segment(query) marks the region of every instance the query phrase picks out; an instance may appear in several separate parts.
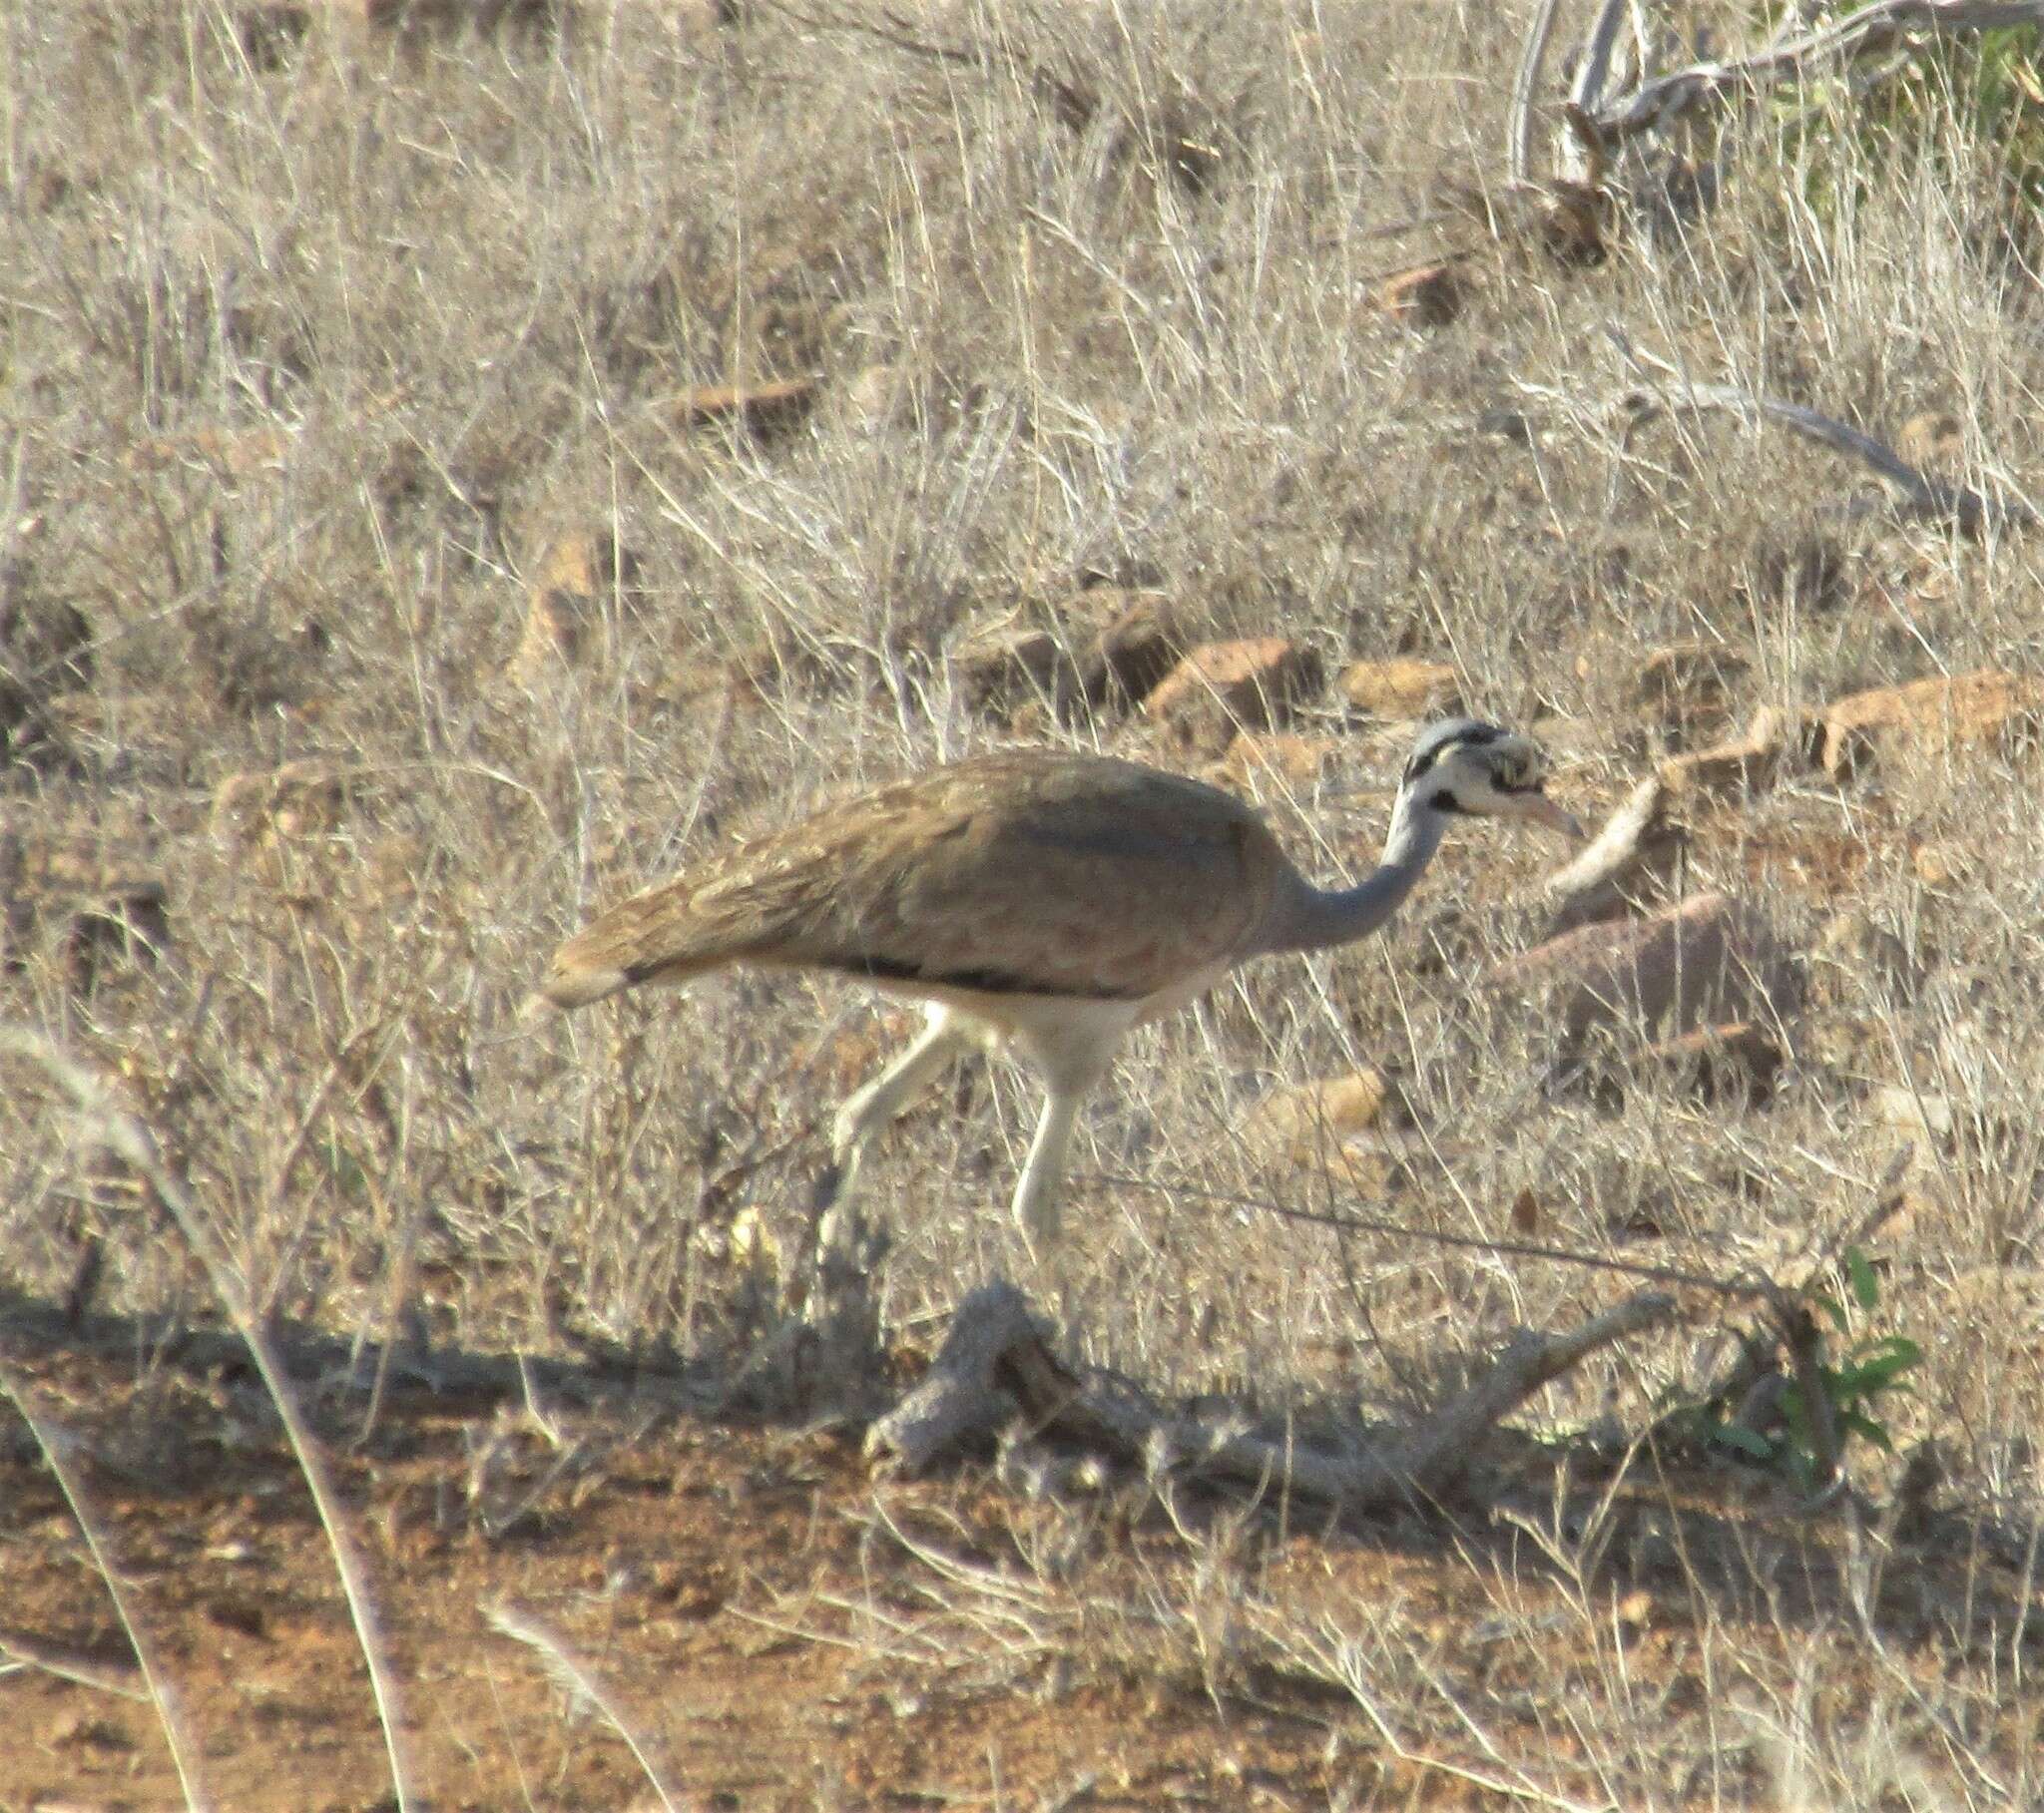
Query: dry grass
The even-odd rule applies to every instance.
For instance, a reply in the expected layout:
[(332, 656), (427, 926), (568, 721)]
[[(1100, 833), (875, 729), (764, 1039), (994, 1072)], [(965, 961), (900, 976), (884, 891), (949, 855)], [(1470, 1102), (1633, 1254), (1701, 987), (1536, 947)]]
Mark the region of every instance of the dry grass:
[[(1471, 704), (1554, 745), (1574, 803), (1614, 803), (1662, 747), (1634, 692), (1641, 650), (1704, 637), (1745, 657), (1723, 716), (1937, 672), (2041, 666), (2035, 535), (1968, 541), (1838, 505), (1862, 480), (1775, 430), (1704, 416), (1620, 438), (1595, 411), (1632, 381), (1606, 329), (1706, 380), (1770, 391), (1887, 434), (1931, 406), (1958, 419), (1968, 483), (2012, 483), (2039, 468), (2037, 293), (1999, 164), (1957, 100), (1884, 156), (1748, 122), (1716, 211), (1580, 270), (1483, 222), (1525, 6), (979, 3), (914, 15), (928, 42), (994, 46), (986, 62), (935, 59), (800, 8), (585, 4), (563, 25), (386, 35), (327, 21), (272, 39), (222, 0), (85, 1), (0, 22), (0, 615), (26, 707), (0, 687), (0, 834), (22, 865), (0, 1010), (111, 1081), (159, 1138), (256, 1313), (366, 1342), (681, 1363), (723, 1380), (703, 1401), (799, 1413), (811, 1399), (783, 1321), (829, 1103), (887, 1036), (870, 1005), (824, 983), (733, 977), (535, 1032), (514, 1017), (554, 940), (601, 900), (829, 793), (1020, 734), (1172, 757), (1131, 720), (976, 713), (946, 657), (977, 623), (1050, 613), (1090, 583), (1157, 587), (1197, 633), (1285, 633), (1340, 661), (1413, 653), (1454, 664)], [(1458, 840), (1390, 936), (1334, 960), (1263, 968), (1137, 1044), (1082, 1132), (1069, 1316), (1080, 1349), (1151, 1384), (1321, 1416), (1403, 1405), (1516, 1322), (1554, 1323), (1604, 1300), (1597, 1276), (1331, 1233), (1230, 1204), (1233, 1197), (1339, 1207), (1352, 1186), (1256, 1151), (1244, 1119), (1271, 1086), (1367, 1064), (1397, 1069), (1423, 1132), (1373, 1210), (1459, 1233), (1501, 1233), (1527, 1190), (1549, 1239), (1686, 1263), (1788, 1250), (1853, 1217), (1902, 1136), (1870, 1107), (1883, 1088), (1935, 1095), (1951, 1115), (1911, 1176), (1922, 1205), (1889, 1239), (1885, 1309), (1931, 1351), (1894, 1433), (1943, 1443), (1952, 1497), (2013, 1529), (2035, 1517), (2040, 1371), (2036, 978), (2044, 885), (2034, 763), (1976, 748), (1697, 812), (1688, 883), (1744, 890), (1804, 945), (1844, 905), (1898, 936), (1919, 984), (1848, 965), (1818, 989), (1782, 1094), (1747, 1110), (1642, 1077), (1618, 1107), (1541, 1091), (1548, 1044), (1526, 1004), (1476, 1000), (1475, 965), (1538, 934), (1532, 886), (1552, 852), (1481, 829)], [(1373, 1548), (1368, 1604), (1341, 1595), (1359, 1548), (1195, 1519), (1155, 1561), (1144, 1509), (1021, 1512), (1008, 1586), (879, 1522), (867, 1536), (943, 1596), (941, 1625), (834, 1624), (915, 1679), (954, 1651), (1044, 1694), (1121, 1669), (1229, 1707), (1282, 1701), (1325, 1726), (1324, 1800), (1368, 1804), (1358, 1747), (1391, 1790), (1575, 1804), (2020, 1805), (2035, 1795), (2028, 1584), (1883, 1619), (1878, 1554), (1836, 1560), (1843, 1586), (1782, 1587), (1795, 1538), (1729, 1520), (1718, 1557), (1633, 1533), (1572, 1581), (1549, 1544), (1400, 1533)], [(86, 1150), (39, 1073), (9, 1063), (0, 1092), (0, 1279), (17, 1305), (79, 1294), (153, 1332), (225, 1313), (130, 1169)], [(1000, 1213), (1034, 1106), (1006, 1074), (967, 1070), (892, 1133), (868, 1168), (895, 1241), (883, 1288), (889, 1339), (915, 1347), (971, 1280), (1024, 1262)], [(571, 530), (615, 536), (581, 659), (508, 674), (545, 547)], [(1325, 874), (1369, 859), (1392, 742), (1354, 734), (1342, 760), (1360, 802), (1272, 794), (1286, 837)], [(1609, 1361), (1549, 1395), (1557, 1429), (1623, 1416), (1703, 1362), (1672, 1347)], [(815, 376), (807, 418), (770, 436), (676, 421), (691, 386)], [(1472, 252), (1462, 318), (1420, 334), (1380, 316), (1373, 281), (1444, 247)], [(162, 935), (80, 946), (77, 873), (160, 878)], [(325, 763), (314, 806), (236, 822), (213, 803), (231, 775)], [(1635, 1590), (1683, 1607), (1683, 1640), (1647, 1640), (1614, 1606)], [(67, 604), (88, 626), (85, 654), (23, 639)], [(1659, 1484), (1637, 1465), (1624, 1516), (1645, 1526)]]

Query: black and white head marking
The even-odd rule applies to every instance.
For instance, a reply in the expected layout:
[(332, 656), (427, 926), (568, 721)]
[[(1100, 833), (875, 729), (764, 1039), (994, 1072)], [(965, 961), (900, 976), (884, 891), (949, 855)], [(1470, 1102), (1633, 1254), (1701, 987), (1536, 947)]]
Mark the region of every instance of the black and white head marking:
[(1439, 763), (1442, 756), (1455, 749), (1465, 747), (1485, 747), (1512, 739), (1510, 733), (1498, 726), (1471, 718), (1447, 718), (1425, 726), (1419, 734), (1405, 768), (1401, 784), (1408, 788)]
[(1543, 795), (1548, 762), (1536, 743), (1523, 736), (1481, 720), (1455, 717), (1423, 728), (1404, 771), (1403, 792), (1415, 807), (1447, 815), (1528, 817), (1572, 836), (1580, 835), (1580, 825)]

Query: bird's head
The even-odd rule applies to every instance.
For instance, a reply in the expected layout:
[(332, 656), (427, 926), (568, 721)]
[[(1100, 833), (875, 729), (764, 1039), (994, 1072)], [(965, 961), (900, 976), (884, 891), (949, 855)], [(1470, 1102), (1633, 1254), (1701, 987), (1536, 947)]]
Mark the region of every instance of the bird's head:
[(1420, 732), (1402, 777), (1401, 792), (1413, 807), (1442, 813), (1525, 818), (1575, 839), (1585, 835), (1576, 819), (1544, 794), (1548, 765), (1544, 752), (1529, 738), (1493, 725), (1465, 717), (1431, 723)]

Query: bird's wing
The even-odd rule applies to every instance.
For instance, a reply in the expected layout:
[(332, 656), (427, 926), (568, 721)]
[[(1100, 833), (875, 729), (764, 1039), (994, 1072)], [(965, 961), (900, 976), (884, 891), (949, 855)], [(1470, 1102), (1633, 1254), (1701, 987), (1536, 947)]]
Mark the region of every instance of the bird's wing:
[(822, 967), (887, 979), (972, 990), (1141, 999), (1241, 954), (1265, 916), (1281, 856), (1255, 812), (1230, 795), (1177, 776), (1101, 757), (1034, 753), (982, 757), (884, 788), (758, 841), (618, 906), (562, 948), (544, 993), (567, 1006), (640, 981), (687, 976), (730, 961)]

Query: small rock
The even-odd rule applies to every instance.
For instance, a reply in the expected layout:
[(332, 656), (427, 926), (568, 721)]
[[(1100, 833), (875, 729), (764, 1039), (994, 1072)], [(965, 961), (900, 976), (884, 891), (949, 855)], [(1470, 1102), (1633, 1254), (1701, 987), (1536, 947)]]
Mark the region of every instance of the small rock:
[(1922, 969), (1899, 936), (1874, 922), (1862, 908), (1847, 908), (1832, 915), (1818, 930), (1812, 947), (1813, 979), (1819, 999), (1832, 1003), (1855, 999), (1867, 990), (1905, 1004), (1914, 998), (1922, 982)]
[(1949, 1096), (1937, 1091), (1921, 1091), (1898, 1085), (1882, 1085), (1871, 1090), (1864, 1106), (1873, 1123), (1928, 1146), (1948, 1145), (1960, 1119)]
[(1955, 844), (1938, 842), (1918, 844), (1912, 854), (1912, 867), (1922, 886), (1934, 889), (1943, 889), (1968, 880), (1974, 866), (1967, 853)]
[(1856, 771), (1876, 743), (1892, 742), (1924, 748), (1992, 744), (2006, 747), (2035, 737), (2044, 703), (2044, 681), (1994, 669), (1949, 679), (1936, 677), (1897, 686), (1870, 688), (1833, 702), (1824, 713), (1820, 757), (1826, 771), (1839, 780)]
[(1374, 289), (1374, 300), (1381, 311), (1393, 319), (1411, 327), (1436, 328), (1451, 324), (1462, 311), (1467, 289), (1454, 263), (1435, 261), (1401, 270), (1380, 281)]
[(1144, 714), (1171, 729), (1182, 745), (1223, 750), (1238, 728), (1267, 729), (1278, 723), (1319, 680), (1319, 662), (1311, 649), (1279, 636), (1207, 644), (1189, 653), (1144, 701)]
[(1748, 659), (1722, 644), (1690, 641), (1659, 647), (1641, 664), (1636, 680), (1638, 702), (1670, 728), (1682, 726), (1699, 716), (1723, 711), (1731, 687), (1749, 669)]
[(1756, 907), (1714, 891), (1642, 920), (1594, 923), (1564, 934), (1490, 968), (1489, 989), (1497, 997), (1543, 996), (1565, 1045), (1575, 1046), (1592, 1027), (1638, 1021), (1665, 1040), (1713, 1024), (1784, 1018), (1798, 1006), (1802, 981), (1792, 955)]
[(215, 789), (210, 822), (215, 836), (231, 842), (252, 843), (268, 839), (291, 840), (337, 830), (348, 798), (349, 786), (341, 771), (322, 759), (304, 758), (282, 764), (275, 769), (243, 772), (228, 777)]
[(1786, 1056), (1773, 1033), (1749, 1020), (1703, 1028), (1650, 1045), (1642, 1054), (1642, 1061), (1670, 1078), (1681, 1081), (1705, 1100), (1718, 1101), (1739, 1097), (1758, 1104), (1772, 1093)]
[(1813, 714), (1788, 711), (1766, 705), (1757, 711), (1743, 736), (1699, 751), (1668, 758), (1659, 770), (1670, 791), (1715, 794), (1763, 790), (1786, 770), (1813, 760), (1821, 723)]
[(429, 862), (428, 853), (418, 838), (403, 832), (391, 832), (376, 839), (364, 854), (354, 883), (359, 905), (384, 915), (414, 899)]
[(908, 396), (908, 379), (902, 368), (893, 364), (875, 363), (860, 370), (843, 385), (838, 400), (837, 414), (843, 425), (856, 432), (870, 433), (891, 425), (901, 415)]
[(688, 429), (712, 425), (738, 425), (763, 440), (772, 439), (798, 426), (815, 402), (818, 390), (816, 379), (804, 377), (766, 382), (696, 386), (667, 402), (664, 409), (677, 426)]
[(129, 450), (124, 463), (135, 471), (158, 472), (181, 466), (204, 469), (209, 475), (229, 486), (266, 471), (281, 471), (288, 463), (294, 436), (280, 427), (238, 428), (204, 427), (146, 440)]
[(948, 661), (968, 703), (976, 710), (1008, 710), (1027, 698), (1049, 698), (1055, 711), (1065, 710), (1080, 687), (1079, 668), (1057, 635), (1045, 628), (1016, 625), (1010, 618), (996, 624), (970, 629), (948, 651)]
[(1773, 781), (1781, 766), (1779, 748), (1742, 739), (1667, 759), (1661, 765), (1659, 773), (1671, 792), (1719, 795), (1761, 791)]
[(1337, 683), (1343, 699), (1351, 708), (1377, 718), (1405, 721), (1455, 714), (1464, 708), (1455, 669), (1445, 664), (1407, 658), (1395, 658), (1376, 661), (1358, 661), (1345, 668)]
[(1342, 757), (1342, 744), (1334, 738), (1299, 733), (1239, 731), (1220, 760), (1213, 766), (1212, 777), (1220, 782), (1256, 790), (1257, 781), (1274, 778), (1293, 788), (1309, 788), (1333, 775)]
[(550, 543), (542, 556), (530, 592), (524, 633), (505, 671), (506, 678), (530, 685), (560, 666), (578, 667), (593, 655), (594, 630), (603, 623), (605, 602), (620, 588), (634, 582), (638, 561), (629, 551), (620, 549), (609, 530), (571, 532)]
[(1113, 611), (1080, 661), (1080, 682), (1085, 699), (1094, 706), (1113, 705), (1132, 706), (1142, 703), (1184, 659), (1189, 647), (1178, 631), (1169, 599), (1158, 591), (1102, 587), (1080, 594), (1090, 613), (1109, 607)]
[(25, 564), (17, 560), (0, 564), (0, 766), (15, 760), (42, 767), (64, 758), (67, 745), (50, 716), (49, 705), (57, 695), (90, 685), (95, 667), (92, 627), (82, 612), (70, 602), (38, 591)]
[(1962, 469), (1965, 457), (1965, 438), (1963, 424), (1952, 412), (1932, 409), (1914, 414), (1903, 423), (1895, 438), (1895, 448), (1902, 458), (1921, 469), (1949, 474)]
[(1254, 1108), (1244, 1131), (1255, 1149), (1309, 1161), (1390, 1119), (1411, 1126), (1410, 1112), (1396, 1086), (1372, 1068), (1273, 1092)]

